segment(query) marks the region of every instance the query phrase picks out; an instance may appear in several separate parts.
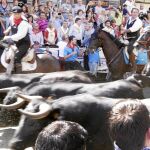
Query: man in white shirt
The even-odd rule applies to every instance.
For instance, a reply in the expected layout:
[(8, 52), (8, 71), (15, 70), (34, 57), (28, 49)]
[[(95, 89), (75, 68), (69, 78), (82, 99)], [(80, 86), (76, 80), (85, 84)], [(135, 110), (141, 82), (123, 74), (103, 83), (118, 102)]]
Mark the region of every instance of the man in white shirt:
[(135, 71), (136, 67), (135, 69), (136, 66), (135, 65), (135, 55), (133, 53), (133, 49), (134, 49), (133, 45), (138, 38), (140, 34), (140, 31), (143, 25), (142, 21), (140, 20), (138, 16), (139, 14), (139, 9), (135, 8), (133, 8), (131, 12), (131, 16), (127, 22), (125, 28), (124, 33), (128, 34), (127, 35), (127, 39), (129, 40), (128, 52), (129, 54), (129, 59), (134, 71)]
[(64, 50), (67, 45), (68, 41), (68, 36), (67, 35), (63, 35), (62, 38), (62, 40), (57, 43), (57, 45), (59, 48), (59, 59), (62, 72), (64, 69)]
[(80, 46), (81, 46), (81, 42), (83, 37), (83, 28), (81, 24), (81, 19), (80, 18), (76, 18), (75, 21), (75, 22), (70, 28), (69, 32), (69, 36), (75, 36), (75, 37), (77, 41), (77, 45)]

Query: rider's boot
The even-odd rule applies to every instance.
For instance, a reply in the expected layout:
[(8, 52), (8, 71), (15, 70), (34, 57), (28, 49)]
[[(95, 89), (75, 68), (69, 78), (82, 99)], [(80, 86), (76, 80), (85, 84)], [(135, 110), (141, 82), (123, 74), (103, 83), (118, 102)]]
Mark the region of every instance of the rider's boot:
[(136, 73), (137, 67), (135, 59), (135, 56), (132, 52), (129, 56), (129, 60), (131, 65), (131, 71), (132, 73)]

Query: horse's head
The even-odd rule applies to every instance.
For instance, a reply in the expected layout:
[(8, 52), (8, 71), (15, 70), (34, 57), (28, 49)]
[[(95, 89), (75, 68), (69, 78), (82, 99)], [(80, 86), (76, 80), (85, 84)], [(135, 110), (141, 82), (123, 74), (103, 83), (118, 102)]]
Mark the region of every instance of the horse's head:
[(102, 44), (100, 38), (99, 32), (97, 29), (91, 36), (90, 43), (89, 41), (88, 51), (92, 51), (102, 46)]
[(144, 34), (143, 34), (138, 38), (137, 43), (144, 46), (146, 48), (148, 48), (150, 45), (150, 27), (147, 27), (144, 32)]

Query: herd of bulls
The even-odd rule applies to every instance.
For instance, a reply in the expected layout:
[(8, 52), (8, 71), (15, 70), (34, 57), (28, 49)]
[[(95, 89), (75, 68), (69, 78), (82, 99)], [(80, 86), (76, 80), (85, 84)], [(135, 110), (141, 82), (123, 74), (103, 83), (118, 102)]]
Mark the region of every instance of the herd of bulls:
[[(4, 74), (0, 75), (0, 98), (3, 99), (3, 104), (0, 104), (1, 110), (5, 109), (14, 110), (16, 109), (21, 115), (18, 127), (15, 132), (12, 139), (9, 144), (10, 148), (17, 150), (22, 150), (28, 147), (34, 146), (35, 141), (40, 131), (45, 127), (52, 122), (56, 120), (64, 120), (76, 122), (82, 125), (88, 132), (88, 136), (87, 150), (113, 150), (113, 143), (110, 136), (107, 123), (108, 119), (108, 115), (111, 109), (114, 104), (121, 100), (128, 99), (140, 99), (147, 107), (150, 112), (150, 105), (149, 100), (150, 88), (149, 90), (150, 82), (150, 77), (143, 75), (135, 74), (125, 79), (104, 83), (93, 83), (90, 79), (84, 72), (80, 71), (65, 71), (63, 72), (57, 72), (45, 74), (42, 73), (38, 74), (23, 74), (13, 75), (10, 77), (5, 76)], [(12, 115), (13, 117), (13, 110)]]

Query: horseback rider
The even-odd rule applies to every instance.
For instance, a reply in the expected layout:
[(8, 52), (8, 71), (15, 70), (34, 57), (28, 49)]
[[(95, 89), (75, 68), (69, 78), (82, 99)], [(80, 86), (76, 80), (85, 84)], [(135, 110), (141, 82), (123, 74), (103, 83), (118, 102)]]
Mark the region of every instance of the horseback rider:
[(131, 15), (126, 24), (124, 32), (125, 33), (127, 34), (127, 38), (129, 42), (128, 49), (129, 56), (129, 60), (131, 64), (132, 68), (132, 71), (136, 71), (135, 55), (133, 52), (134, 46), (133, 46), (135, 42), (138, 38), (140, 34), (140, 28), (141, 30), (143, 23), (142, 25), (142, 21), (141, 21), (138, 16), (139, 14), (139, 9), (137, 8), (133, 8), (131, 12)]
[[(16, 67), (20, 67), (21, 65), (21, 59), (24, 57), (28, 50), (30, 46), (30, 40), (28, 31), (29, 29), (29, 25), (26, 19), (22, 14), (22, 8), (18, 6), (14, 6), (12, 9), (13, 14), (10, 18), (10, 25), (6, 31), (5, 30), (4, 34), (9, 36), (5, 36), (3, 40), (5, 41), (9, 41), (11, 40), (16, 44), (17, 50), (15, 56), (15, 61), (14, 59), (15, 65)], [(9, 32), (11, 32), (11, 35), (8, 35)]]

